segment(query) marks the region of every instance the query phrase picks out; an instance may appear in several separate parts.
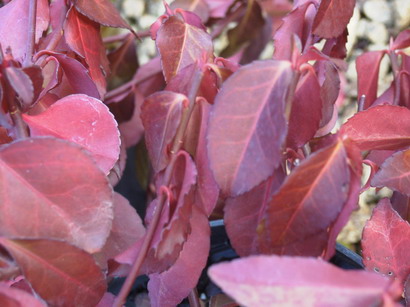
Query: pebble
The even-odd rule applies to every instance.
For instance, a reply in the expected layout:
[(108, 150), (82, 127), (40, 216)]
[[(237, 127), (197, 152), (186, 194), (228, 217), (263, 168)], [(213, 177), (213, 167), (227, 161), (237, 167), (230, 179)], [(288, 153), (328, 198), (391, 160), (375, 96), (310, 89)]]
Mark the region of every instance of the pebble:
[(375, 21), (371, 22), (368, 22), (366, 25), (365, 32), (365, 36), (374, 44), (378, 45), (382, 45), (387, 44), (387, 43), (389, 39), (389, 34), (384, 24), (379, 22), (373, 22)]
[(393, 14), (391, 6), (388, 2), (381, 0), (369, 0), (363, 3), (363, 11), (366, 16), (371, 20), (373, 21), (382, 23), (390, 27), (393, 23)]
[(127, 17), (132, 18), (139, 19), (142, 14), (143, 16), (143, 14), (145, 10), (145, 1), (143, 0), (125, 0), (122, 5), (122, 8), (124, 13)]
[(397, 25), (399, 29), (403, 29), (409, 26), (410, 26), (410, 1), (408, 0), (395, 0), (394, 3), (394, 8), (396, 27)]

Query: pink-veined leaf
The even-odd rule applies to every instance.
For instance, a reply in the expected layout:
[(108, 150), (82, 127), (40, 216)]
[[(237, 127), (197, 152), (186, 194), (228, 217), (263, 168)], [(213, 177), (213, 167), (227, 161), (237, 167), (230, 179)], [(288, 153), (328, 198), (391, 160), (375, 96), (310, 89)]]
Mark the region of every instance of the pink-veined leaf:
[(374, 271), (380, 274), (397, 279), (403, 284), (410, 273), (410, 226), (408, 222), (403, 220), (396, 211), (392, 209), (389, 199), (385, 198), (380, 201), (373, 211), (371, 219), (367, 222), (363, 231), (363, 236), (361, 241), (363, 252), (363, 263), (368, 270)]
[(183, 68), (195, 62), (199, 59), (204, 58), (205, 62), (213, 58), (213, 46), (211, 36), (202, 29), (196, 27), (184, 22), (176, 16), (170, 16), (161, 26), (158, 31), (156, 39), (156, 44), (160, 54), (162, 67), (164, 76), (167, 82)]
[(382, 305), (383, 301), (391, 303), (400, 296), (397, 288), (391, 289), (390, 280), (370, 272), (350, 270), (343, 270), (320, 259), (296, 257), (264, 256), (252, 256), (214, 265), (208, 270), (208, 274), (215, 283), (226, 293), (235, 299), (239, 304), (247, 306), (373, 306)]
[(365, 109), (369, 108), (373, 104), (377, 97), (378, 84), (380, 64), (382, 59), (386, 52), (382, 50), (380, 51), (373, 51), (364, 53), (357, 57), (356, 62), (356, 67), (358, 78), (358, 97), (362, 97), (362, 95), (365, 95), (365, 103), (363, 107)]
[(20, 289), (12, 288), (2, 284), (0, 284), (0, 306), (9, 307), (22, 307), (26, 306), (35, 307), (46, 307), (45, 303), (36, 298), (25, 291)]
[[(30, 0), (14, 0), (0, 8), (0, 41), (1, 47), (4, 53), (10, 46), (14, 58), (20, 61), (24, 59), (26, 51), (26, 47), (28, 40), (28, 30), (29, 22), (28, 17)], [(38, 0), (37, 3), (35, 39), (36, 44), (41, 37), (44, 31), (48, 28), (49, 20), (49, 7), (48, 0)]]
[(64, 26), (64, 36), (67, 43), (73, 51), (83, 58), (84, 58), (89, 67), (89, 72), (91, 77), (96, 84), (100, 97), (104, 97), (106, 90), (106, 81), (105, 77), (109, 72), (109, 63), (106, 54), (105, 48), (102, 41), (100, 33), (100, 25), (90, 20), (84, 16), (78, 13), (76, 9), (72, 7), (68, 12)]
[(134, 32), (132, 28), (121, 16), (114, 4), (109, 0), (75, 0), (74, 3), (75, 7), (79, 12), (87, 17), (92, 20), (102, 25), (110, 27), (116, 27), (129, 29), (130, 31)]
[(32, 82), (30, 78), (22, 69), (14, 67), (8, 67), (4, 70), (5, 76), (14, 90), (18, 95), (23, 106), (25, 108), (29, 107), (32, 103), (34, 98), (34, 87)]
[(184, 107), (187, 103), (188, 99), (185, 95), (167, 91), (162, 91), (153, 94), (146, 98), (141, 109), (141, 117), (145, 130), (145, 138), (147, 147), (153, 168), (156, 173), (160, 171), (166, 167), (169, 161), (169, 146), (175, 136), (177, 129), (179, 125)]
[(267, 206), (265, 215), (259, 224), (258, 229), (261, 252), (266, 253), (297, 255), (320, 256), (327, 245), (327, 230), (337, 219), (348, 197), (350, 178), (347, 161), (346, 150), (342, 142), (338, 141), (336, 143), (312, 154), (297, 167), (291, 173), (284, 182), (279, 190), (272, 198)]
[(404, 151), (400, 151), (387, 158), (373, 178), (370, 184), (375, 187), (387, 187), (393, 190), (404, 194), (410, 197), (410, 149)]
[(111, 229), (113, 215), (112, 202), (112, 190), (105, 176), (87, 153), (75, 144), (53, 138), (47, 137), (26, 139), (3, 146), (0, 151), (0, 226), (0, 235), (11, 237), (42, 238), (52, 238), (65, 240), (89, 252), (96, 252), (104, 245)]
[(34, 116), (24, 114), (23, 118), (30, 127), (31, 136), (43, 136), (48, 135), (68, 140), (78, 144), (82, 146), (90, 152), (100, 168), (107, 175), (118, 159), (120, 151), (120, 139), (117, 124), (113, 116), (109, 111), (106, 105), (96, 98), (81, 94), (76, 94), (62, 98), (56, 102), (41, 114)]
[(207, 136), (208, 140), (207, 144), (210, 163), (215, 179), (225, 196), (236, 196), (248, 191), (269, 177), (281, 160), (282, 145), (286, 136), (287, 127), (284, 112), (284, 107), (287, 90), (292, 78), (292, 70), (289, 62), (270, 60), (265, 61), (257, 61), (243, 67), (237, 71), (225, 82), (217, 96), (210, 116)]
[(239, 196), (227, 199), (224, 208), (224, 223), (231, 244), (235, 251), (242, 257), (258, 253), (259, 251), (258, 241), (256, 239), (258, 235), (257, 231), (257, 227), (273, 194), (275, 193), (282, 183), (285, 177), (285, 174), (280, 166), (272, 176), (262, 183), (251, 190)]
[(322, 0), (321, 2), (313, 24), (313, 34), (317, 35), (324, 38), (334, 38), (340, 36), (346, 28), (353, 14), (353, 12), (356, 2), (355, 0)]
[(176, 262), (166, 271), (149, 275), (150, 279), (148, 286), (149, 294), (152, 307), (173, 307), (180, 303), (190, 292), (197, 284), (201, 273), (206, 264), (210, 246), (210, 230), (207, 215), (201, 210), (194, 205), (190, 222), (192, 226), (192, 230), (187, 239)]
[(356, 143), (361, 150), (372, 150), (376, 149), (385, 150), (395, 150), (404, 148), (410, 146), (410, 110), (403, 107), (388, 105), (379, 105), (356, 114), (351, 118), (341, 127), (340, 134), (345, 137), (350, 139)]
[(37, 293), (52, 306), (94, 306), (100, 301), (106, 290), (106, 281), (100, 269), (96, 264), (92, 256), (84, 251), (65, 242), (52, 240), (40, 239), (12, 239), (0, 238), (0, 244), (6, 248), (16, 261), (20, 267), (25, 277)]

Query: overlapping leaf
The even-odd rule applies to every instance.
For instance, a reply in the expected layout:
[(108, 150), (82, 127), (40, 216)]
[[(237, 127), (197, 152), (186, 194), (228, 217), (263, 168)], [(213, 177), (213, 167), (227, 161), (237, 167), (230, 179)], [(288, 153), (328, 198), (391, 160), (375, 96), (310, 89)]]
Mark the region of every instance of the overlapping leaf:
[(7, 307), (21, 307), (25, 306), (36, 307), (44, 307), (46, 306), (43, 302), (31, 295), (25, 291), (18, 289), (12, 288), (5, 285), (0, 284), (0, 305)]
[(92, 97), (81, 94), (77, 94), (64, 97), (56, 102), (40, 115), (32, 116), (25, 114), (24, 119), (30, 127), (31, 136), (41, 136), (48, 135), (64, 139), (69, 140), (82, 146), (90, 152), (100, 168), (107, 175), (118, 159), (120, 151), (120, 142), (119, 133), (115, 119), (106, 106), (99, 100)]
[(292, 74), (290, 63), (283, 61), (258, 61), (243, 67), (234, 73), (224, 84), (217, 96), (210, 116), (207, 136), (208, 140), (208, 150), (211, 167), (214, 173), (214, 177), (225, 196), (236, 196), (248, 191), (269, 177), (280, 161), (282, 144), (285, 139), (287, 129), (284, 114), (284, 107), (287, 88), (291, 82)]
[(408, 222), (403, 220), (392, 208), (389, 199), (386, 198), (381, 200), (374, 210), (371, 219), (367, 222), (363, 231), (362, 245), (363, 253), (363, 262), (366, 268), (386, 276), (398, 279), (401, 283), (405, 282), (410, 273), (410, 226)]
[(0, 214), (0, 235), (12, 237), (45, 238), (63, 239), (89, 252), (96, 252), (104, 245), (110, 231), (113, 217), (112, 200), (112, 190), (105, 176), (90, 157), (78, 146), (69, 142), (52, 138), (32, 138), (12, 143), (1, 148), (0, 153)]
[(343, 144), (339, 141), (311, 155), (292, 171), (279, 190), (273, 197), (267, 207), (265, 216), (258, 227), (261, 250), (266, 253), (319, 256), (327, 246), (327, 237), (326, 230), (335, 222), (347, 199), (350, 179), (348, 168), (346, 151)]
[(304, 306), (308, 304), (312, 306), (370, 306), (381, 305), (385, 299), (389, 303), (398, 298), (392, 295), (389, 288), (390, 284), (389, 280), (373, 273), (362, 271), (345, 271), (319, 259), (296, 257), (262, 256), (254, 256), (236, 260), (226, 263), (222, 263), (212, 266), (207, 273), (215, 283), (221, 287), (223, 291), (235, 299), (239, 304), (247, 306)]
[(16, 261), (22, 270), (25, 277), (37, 293), (52, 306), (94, 306), (100, 301), (106, 290), (106, 284), (104, 276), (91, 255), (76, 247), (61, 241), (41, 239), (28, 240), (28, 239), (12, 239), (0, 238), (0, 244), (6, 248)]

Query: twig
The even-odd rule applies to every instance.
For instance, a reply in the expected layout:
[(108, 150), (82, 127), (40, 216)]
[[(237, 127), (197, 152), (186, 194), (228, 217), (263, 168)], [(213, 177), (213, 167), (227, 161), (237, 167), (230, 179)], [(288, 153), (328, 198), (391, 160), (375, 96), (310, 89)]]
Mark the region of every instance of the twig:
[(38, 0), (30, 0), (29, 4), (28, 25), (28, 33), (27, 40), (28, 42), (26, 48), (26, 54), (24, 62), (24, 66), (28, 66), (32, 65), (32, 58), (34, 51), (35, 42), (36, 24), (37, 1)]

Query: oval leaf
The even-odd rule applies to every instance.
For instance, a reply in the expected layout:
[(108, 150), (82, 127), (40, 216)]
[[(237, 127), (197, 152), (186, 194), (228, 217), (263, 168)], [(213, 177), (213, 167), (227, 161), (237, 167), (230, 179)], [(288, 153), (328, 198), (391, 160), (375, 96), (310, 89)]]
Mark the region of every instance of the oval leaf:
[(104, 245), (109, 233), (113, 219), (112, 198), (112, 189), (104, 175), (88, 154), (75, 144), (52, 138), (36, 138), (19, 141), (2, 147), (0, 154), (0, 235), (18, 237), (41, 238), (54, 238), (63, 239), (89, 252), (96, 252)]
[(25, 277), (37, 293), (52, 306), (95, 306), (100, 301), (106, 290), (106, 282), (104, 276), (91, 255), (80, 249), (64, 242), (44, 239), (36, 240), (11, 239), (0, 238), (0, 243), (13, 257), (20, 267)]
[(40, 114), (35, 116), (24, 114), (23, 117), (30, 128), (31, 136), (43, 136), (47, 135), (68, 140), (78, 144), (82, 146), (90, 152), (97, 163), (104, 173), (108, 174), (118, 159), (120, 151), (120, 141), (119, 132), (116, 121), (106, 105), (96, 98), (81, 94), (77, 94), (67, 96), (57, 101), (46, 110)]
[(354, 141), (361, 150), (372, 150), (376, 149), (387, 150), (395, 150), (404, 148), (410, 146), (410, 110), (404, 107), (388, 105), (376, 106), (356, 114), (351, 118), (341, 127), (340, 134)]
[(233, 74), (224, 84), (216, 98), (215, 103), (210, 115), (208, 131), (207, 135), (209, 159), (216, 180), (221, 189), (226, 196), (236, 196), (248, 191), (269, 177), (280, 161), (282, 144), (285, 139), (287, 130), (284, 112), (284, 107), (287, 89), (293, 77), (290, 62), (269, 60), (270, 61), (257, 61), (243, 67)]
[(384, 296), (391, 298), (390, 292), (388, 292), (389, 280), (378, 275), (363, 271), (343, 270), (319, 259), (296, 257), (262, 256), (253, 256), (246, 258), (240, 259), (225, 263), (214, 265), (209, 269), (208, 274), (215, 283), (221, 287), (223, 291), (235, 299), (239, 304), (249, 306), (377, 306), (382, 304)]

